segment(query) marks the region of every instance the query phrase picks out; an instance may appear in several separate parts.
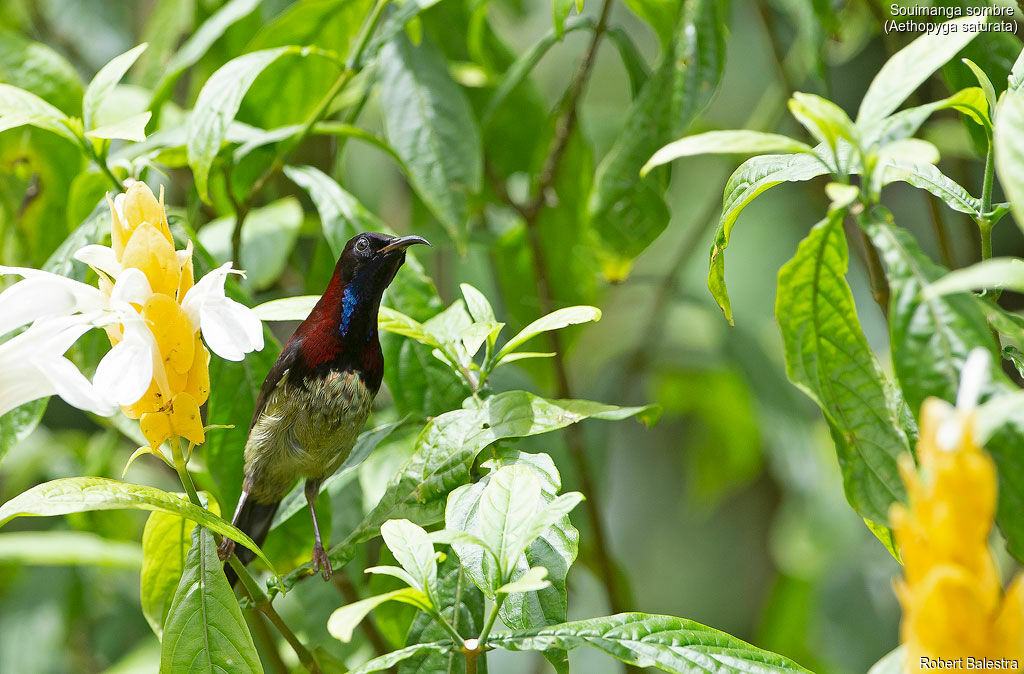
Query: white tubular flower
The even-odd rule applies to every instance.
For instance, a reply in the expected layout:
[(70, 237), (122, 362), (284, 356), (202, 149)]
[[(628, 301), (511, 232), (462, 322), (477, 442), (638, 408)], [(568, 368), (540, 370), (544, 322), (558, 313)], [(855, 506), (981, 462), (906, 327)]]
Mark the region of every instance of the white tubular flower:
[(241, 361), (246, 353), (262, 350), (264, 343), (262, 324), (255, 311), (226, 297), (224, 286), (228, 274), (243, 274), (230, 268), (233, 264), (229, 262), (207, 274), (188, 290), (182, 302), (182, 308), (188, 316), (194, 327), (200, 329), (208, 347), (224, 360)]
[(132, 305), (144, 305), (152, 294), (148, 279), (139, 269), (129, 268), (119, 275), (111, 293), (109, 308), (116, 316), (123, 329), (123, 337), (99, 362), (94, 380), (96, 387), (109, 401), (118, 405), (130, 405), (138, 401), (145, 393), (155, 374), (163, 389), (167, 389), (162, 359), (157, 343), (149, 327)]
[(77, 312), (91, 312), (103, 309), (107, 304), (107, 298), (100, 290), (84, 283), (48, 272), (29, 268), (0, 266), (0, 275), (18, 275), (25, 278), (0, 293), (0, 336), (20, 327), (41, 319), (59, 316), (67, 316)]
[(53, 316), (38, 320), (24, 332), (0, 345), (0, 415), (30, 401), (56, 394), (75, 407), (109, 417), (115, 409), (64, 354), (79, 337), (102, 321), (102, 312), (69, 316)]

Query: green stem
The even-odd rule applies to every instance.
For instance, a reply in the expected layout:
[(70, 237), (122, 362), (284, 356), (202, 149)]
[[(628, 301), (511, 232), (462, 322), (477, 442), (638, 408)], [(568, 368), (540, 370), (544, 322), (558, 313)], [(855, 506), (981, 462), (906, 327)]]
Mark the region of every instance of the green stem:
[(992, 234), (993, 224), (986, 218), (980, 218), (977, 222), (980, 231), (981, 243), (981, 256), (984, 261), (992, 257)]
[(452, 638), (456, 645), (465, 648), (465, 642), (462, 636), (458, 632), (439, 611), (434, 611), (433, 616), (441, 626)]
[(346, 70), (353, 71), (358, 67), (358, 63), (382, 15), (382, 13), (389, 0), (377, 0), (367, 21), (361, 29), (359, 36), (349, 57), (346, 62)]
[(500, 609), (507, 595), (505, 594), (498, 594), (490, 615), (478, 638), (481, 648), (486, 642), (486, 640), (499, 614)]
[(171, 441), (173, 464), (185, 489), (190, 501), (198, 507), (206, 509), (199, 498), (191, 477), (187, 469), (186, 461), (183, 454), (181, 446), (181, 441), (179, 437), (174, 436)]
[(982, 211), (985, 216), (992, 211), (992, 198), (994, 179), (994, 155), (991, 141), (989, 141), (985, 164), (982, 197)]
[(265, 615), (288, 642), (298, 657), (301, 664), (312, 674), (322, 674), (319, 666), (311, 653), (301, 642), (286, 624), (274, 608), (271, 601), (236, 555), (232, 555), (228, 561), (231, 567), (237, 575), (254, 606)]

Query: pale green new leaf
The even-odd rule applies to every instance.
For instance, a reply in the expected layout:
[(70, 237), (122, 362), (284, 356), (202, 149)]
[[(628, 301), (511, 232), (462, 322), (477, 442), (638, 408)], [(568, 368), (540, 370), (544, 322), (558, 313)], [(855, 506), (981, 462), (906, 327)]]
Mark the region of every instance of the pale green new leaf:
[(16, 496), (0, 506), (0, 526), (16, 517), (25, 516), (50, 516), (98, 510), (131, 509), (166, 512), (188, 518), (222, 535), (227, 536), (254, 552), (272, 569), (271, 563), (256, 544), (246, 534), (211, 512), (173, 494), (151, 487), (97, 477), (75, 477), (57, 479), (36, 486)]
[(263, 668), (237, 601), (223, 572), (212, 533), (203, 527), (196, 527), (192, 535), (192, 546), (187, 556), (184, 569), (165, 622), (161, 651), (160, 674), (174, 674), (185, 671), (214, 674), (218, 672), (263, 672)]
[(551, 582), (546, 580), (547, 572), (547, 568), (539, 567), (532, 567), (523, 574), (513, 581), (501, 586), (495, 590), (495, 594), (507, 594), (533, 592), (544, 589), (550, 586)]
[(66, 124), (69, 120), (65, 114), (36, 95), (22, 89), (6, 84), (0, 83), (0, 132), (23, 125), (31, 125), (57, 134), (75, 143), (79, 141)]
[(460, 289), (465, 300), (467, 310), (474, 321), (478, 323), (491, 323), (495, 322), (495, 315), (490, 303), (484, 295), (477, 289), (471, 285), (466, 283), (461, 283)]
[(450, 641), (444, 642), (438, 641), (434, 642), (417, 644), (396, 650), (375, 658), (354, 669), (349, 670), (349, 674), (369, 674), (390, 669), (396, 665), (415, 656), (428, 655), (445, 655), (453, 649)]
[(384, 523), (381, 527), (382, 538), (400, 565), (414, 580), (414, 587), (433, 599), (437, 597), (437, 561), (430, 537), (424, 529), (406, 519), (395, 519)]
[(1018, 258), (998, 257), (982, 261), (964, 268), (953, 270), (925, 287), (923, 291), (923, 298), (929, 299), (945, 295), (988, 289), (995, 290), (1010, 290), (1016, 292), (1024, 292), (1024, 260)]
[(795, 92), (788, 103), (789, 110), (817, 141), (826, 144), (831, 148), (836, 149), (840, 137), (855, 145), (859, 142), (857, 130), (845, 112), (833, 102), (816, 95), (799, 92)]
[(656, 152), (641, 169), (640, 175), (645, 176), (651, 169), (682, 157), (704, 154), (751, 154), (769, 152), (811, 152), (812, 148), (808, 145), (784, 135), (746, 130), (725, 130), (707, 132), (685, 137), (667, 144)]
[[(398, 579), (409, 586), (415, 589), (422, 589), (423, 583), (418, 581), (403, 568), (390, 565), (382, 565), (369, 567), (364, 570), (364, 573), (390, 576)], [(431, 540), (434, 540), (432, 536)]]
[(492, 635), (487, 642), (490, 646), (510, 650), (547, 650), (551, 648), (575, 649), (581, 646), (590, 646), (629, 664), (641, 667), (655, 667), (664, 671), (679, 674), (698, 672), (709, 674), (759, 674), (809, 671), (787, 658), (755, 647), (727, 634), (692, 621), (676, 617), (635, 613), (623, 613), (611, 616), (571, 622), (549, 627)]
[(85, 136), (103, 139), (120, 139), (140, 142), (146, 140), (145, 128), (152, 116), (151, 112), (147, 111), (86, 132)]
[(984, 92), (978, 87), (967, 87), (944, 99), (903, 110), (879, 120), (866, 120), (858, 123), (865, 148), (883, 145), (912, 136), (931, 115), (940, 110), (947, 109), (954, 109), (968, 117), (980, 125), (988, 125), (989, 111)]
[(263, 321), (304, 321), (320, 299), (320, 295), (307, 295), (284, 298), (268, 301), (254, 307), (257, 316)]
[(872, 81), (861, 103), (857, 117), (858, 125), (884, 118), (895, 110), (933, 73), (953, 57), (980, 33), (963, 29), (966, 24), (979, 22), (977, 17), (964, 17), (947, 22), (958, 29), (943, 33), (942, 31), (921, 35), (887, 61)]
[[(543, 505), (540, 483), (529, 467), (513, 465), (501, 468), (492, 475), (481, 495), (478, 511), (481, 537), (496, 554), (500, 564), (498, 577), (490, 579), (500, 585), (508, 582), (510, 572), (525, 547), (522, 541), (534, 516)], [(490, 593), (494, 592), (498, 585), (492, 585)]]
[[(961, 59), (971, 70), (978, 81), (980, 86), (984, 92), (989, 111), (993, 111), (996, 109), (997, 99), (996, 93), (993, 85), (987, 74), (975, 63), (971, 60), (967, 58)], [(989, 125), (991, 127), (991, 119), (988, 119)]]
[(860, 326), (850, 289), (845, 277), (849, 257), (842, 225), (844, 211), (836, 211), (815, 226), (800, 245), (794, 257), (780, 269), (777, 288), (776, 313), (785, 347), (787, 377), (818, 404), (830, 426), (838, 455), (846, 494), (852, 506), (864, 517), (880, 523), (888, 523), (888, 508), (895, 501), (903, 501), (905, 494), (897, 469), (897, 458), (911, 449), (900, 421), (906, 413), (903, 401), (895, 398)]
[(591, 306), (574, 306), (557, 310), (532, 322), (513, 337), (503, 346), (498, 355), (499, 362), (521, 345), (538, 334), (562, 328), (571, 325), (600, 320), (602, 314), (600, 310)]
[(993, 147), (995, 154), (995, 167), (998, 178), (1011, 205), (1014, 217), (1019, 227), (1024, 231), (1024, 134), (1020, 133), (1024, 126), (1024, 92), (1007, 91), (1000, 100), (997, 111), (993, 139)]
[(387, 601), (397, 601), (409, 604), (422, 610), (430, 610), (432, 606), (428, 597), (422, 591), (412, 588), (403, 588), (398, 590), (367, 598), (342, 607), (334, 611), (328, 619), (327, 628), (329, 633), (336, 638), (346, 643), (350, 641), (355, 628), (374, 608)]
[(143, 568), (143, 549), (135, 542), (108, 539), (92, 533), (81, 531), (26, 531), (0, 534), (0, 564), (63, 566), (82, 565), (135, 569)]
[(83, 118), (86, 130), (94, 129), (97, 114), (104, 99), (120, 81), (128, 70), (132, 66), (148, 45), (143, 43), (114, 58), (100, 69), (85, 90), (83, 101)]
[(441, 342), (420, 323), (398, 311), (387, 307), (381, 307), (378, 316), (378, 323), (379, 329), (412, 338), (421, 343), (437, 348), (441, 348)]

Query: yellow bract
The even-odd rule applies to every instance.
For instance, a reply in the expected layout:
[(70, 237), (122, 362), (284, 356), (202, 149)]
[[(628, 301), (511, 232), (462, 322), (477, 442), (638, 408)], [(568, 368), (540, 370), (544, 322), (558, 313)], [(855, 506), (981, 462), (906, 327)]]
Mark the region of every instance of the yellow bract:
[[(145, 183), (135, 182), (128, 187), (118, 210), (113, 201), (109, 201), (112, 217), (112, 248), (116, 258), (123, 268), (140, 269), (148, 280), (153, 294), (139, 310), (157, 344), (160, 360), (154, 363), (154, 376), (148, 390), (138, 402), (121, 408), (128, 417), (138, 419), (146, 439), (155, 450), (170, 437), (181, 437), (199, 445), (205, 440), (199, 408), (209, 398), (210, 386), (208, 366), (210, 355), (200, 339), (198, 330), (181, 307), (185, 294), (194, 284), (191, 241), (183, 251), (176, 251), (163, 204), (163, 194), (157, 199)], [(112, 326), (107, 330), (112, 343), (118, 343), (123, 333), (120, 326)], [(101, 278), (101, 288), (110, 293), (110, 283)]]
[[(969, 658), (993, 661), (987, 671), (1010, 671), (999, 666), (1001, 658), (1024, 663), (1024, 584), (1019, 576), (1005, 594), (988, 543), (996, 506), (997, 485), (996, 468), (990, 456), (973, 441), (973, 415), (954, 418), (958, 414), (942, 401), (930, 398), (922, 405), (918, 451), (919, 469), (908, 455), (900, 463), (900, 471), (909, 495), (909, 508), (896, 503), (890, 511), (890, 519), (904, 562), (904, 579), (896, 582), (896, 591), (903, 610), (901, 637), (906, 649), (905, 672), (925, 671), (922, 659), (958, 660), (965, 666)], [(938, 439), (943, 422), (950, 422), (957, 434), (943, 440), (952, 447), (940, 446)]]

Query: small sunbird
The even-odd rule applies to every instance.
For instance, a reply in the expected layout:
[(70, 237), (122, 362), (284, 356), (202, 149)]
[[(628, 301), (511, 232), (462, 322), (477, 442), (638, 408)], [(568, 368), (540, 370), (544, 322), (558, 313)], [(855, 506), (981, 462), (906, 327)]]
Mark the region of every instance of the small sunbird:
[[(377, 325), (381, 297), (404, 263), (409, 245), (430, 243), (420, 236), (396, 237), (367, 231), (348, 240), (326, 289), (308, 317), (297, 328), (266, 377), (257, 399), (244, 452), (244, 480), (232, 523), (261, 545), (265, 539), (280, 502), (298, 479), (305, 479), (304, 490), (314, 530), (312, 565), (329, 581), (332, 571), (314, 508), (322, 481), (334, 473), (350, 453), (366, 421), (382, 380), (384, 365)], [(235, 550), (235, 541), (224, 538), (218, 551), (221, 559), (226, 561)], [(240, 547), (236, 554), (244, 564), (252, 560), (254, 552)], [(232, 568), (224, 568), (232, 585), (238, 579)]]

